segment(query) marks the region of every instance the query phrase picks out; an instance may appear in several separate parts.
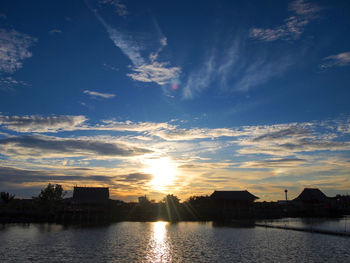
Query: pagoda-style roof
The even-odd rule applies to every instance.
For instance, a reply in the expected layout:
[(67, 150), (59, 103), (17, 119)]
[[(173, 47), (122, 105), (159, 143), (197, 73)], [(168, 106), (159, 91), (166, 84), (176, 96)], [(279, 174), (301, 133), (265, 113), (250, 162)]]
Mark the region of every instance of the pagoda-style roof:
[(73, 201), (74, 203), (87, 204), (98, 204), (107, 202), (109, 199), (109, 188), (107, 187), (74, 187), (73, 196)]
[(293, 200), (293, 201), (302, 202), (306, 202), (319, 203), (327, 201), (329, 198), (321, 191), (317, 188), (304, 188), (304, 189), (298, 197)]
[(259, 197), (255, 196), (246, 190), (244, 191), (214, 191), (212, 195), (210, 197), (213, 199), (219, 200), (238, 201), (248, 201), (252, 202), (257, 199), (259, 199)]

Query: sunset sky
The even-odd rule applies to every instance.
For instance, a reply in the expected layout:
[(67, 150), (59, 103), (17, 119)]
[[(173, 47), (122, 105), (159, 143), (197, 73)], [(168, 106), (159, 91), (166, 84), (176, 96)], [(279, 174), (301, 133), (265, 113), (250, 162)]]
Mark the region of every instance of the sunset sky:
[(215, 190), (247, 190), (264, 200), (284, 199), (284, 189), (288, 189), (290, 198), (296, 197), (304, 187), (317, 187), (330, 196), (350, 193), (350, 1), (287, 1), (281, 0), (257, 1), (152, 1), (134, 0), (58, 1), (2, 0), (0, 4), (0, 189), (25, 198), (35, 197), (48, 182), (62, 184), (70, 197), (73, 186), (109, 186), (112, 199), (135, 201), (138, 196), (146, 195), (151, 199), (160, 200), (167, 193), (175, 194), (183, 201), (192, 195), (209, 195)]

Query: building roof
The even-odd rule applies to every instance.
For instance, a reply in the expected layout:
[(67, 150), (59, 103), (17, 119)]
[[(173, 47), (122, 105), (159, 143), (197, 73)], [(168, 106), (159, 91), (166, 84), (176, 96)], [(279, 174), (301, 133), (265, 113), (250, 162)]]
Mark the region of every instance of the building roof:
[(324, 193), (317, 188), (304, 188), (304, 189), (298, 197), (293, 200), (293, 201), (306, 202), (323, 202), (327, 200), (328, 198)]
[(212, 195), (210, 197), (214, 199), (226, 200), (237, 201), (254, 201), (255, 199), (259, 199), (259, 197), (257, 197), (245, 190), (246, 191), (214, 191)]
[(109, 188), (107, 187), (74, 187), (73, 196), (73, 202), (77, 203), (94, 204), (103, 203), (108, 201), (109, 199)]

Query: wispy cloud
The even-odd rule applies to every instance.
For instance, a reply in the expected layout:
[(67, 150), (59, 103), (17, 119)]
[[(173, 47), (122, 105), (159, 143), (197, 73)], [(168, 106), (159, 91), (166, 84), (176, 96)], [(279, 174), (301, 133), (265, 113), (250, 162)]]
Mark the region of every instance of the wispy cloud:
[(30, 133), (31, 132), (54, 132), (71, 130), (75, 130), (79, 128), (87, 119), (83, 116), (68, 116), (70, 115), (62, 116), (54, 116), (44, 117), (35, 115), (27, 116), (8, 116), (0, 115), (0, 125), (9, 130), (12, 130), (18, 132)]
[(58, 29), (53, 29), (49, 31), (49, 34), (53, 35), (56, 34), (61, 34), (62, 32), (62, 30)]
[(192, 140), (209, 138), (230, 137), (237, 137), (241, 134), (238, 130), (234, 129), (224, 128), (210, 129), (206, 128), (178, 129), (173, 128), (172, 130), (161, 130), (152, 132), (152, 134), (161, 138), (165, 140), (174, 141), (185, 141)]
[(245, 68), (235, 84), (235, 90), (242, 91), (247, 91), (254, 87), (261, 85), (265, 83), (272, 78), (280, 75), (284, 73), (293, 63), (289, 56), (284, 56), (286, 57), (279, 58), (275, 60), (268, 60), (265, 58), (260, 58), (255, 62), (251, 64)]
[(100, 157), (124, 157), (137, 156), (153, 152), (148, 149), (136, 147), (125, 143), (110, 142), (101, 140), (91, 139), (65, 139), (57, 137), (39, 136), (22, 136), (20, 137), (12, 137), (0, 139), (0, 147), (2, 152), (10, 155), (39, 157), (52, 158), (66, 156), (87, 156), (96, 155), (96, 158)]
[(267, 57), (266, 54), (247, 54), (243, 41), (238, 38), (227, 48), (216, 48), (211, 51), (202, 65), (190, 72), (186, 81), (183, 91), (183, 98), (187, 99), (191, 99), (195, 97), (205, 90), (212, 86), (219, 87), (220, 90), (225, 92), (242, 91), (247, 91), (253, 88), (264, 84), (270, 80), (283, 74), (294, 62), (295, 58), (289, 54), (277, 57)]
[(109, 93), (101, 93), (96, 91), (84, 90), (83, 93), (87, 94), (93, 97), (98, 97), (107, 99), (112, 98), (113, 98), (117, 95)]
[(115, 71), (119, 71), (119, 68), (115, 66), (105, 63), (103, 63), (104, 68)]
[(241, 167), (250, 168), (267, 168), (286, 167), (295, 167), (308, 161), (304, 160), (306, 159), (292, 158), (281, 158), (277, 159), (271, 159), (260, 161), (253, 161), (244, 163)]
[(323, 61), (325, 61), (318, 66), (322, 69), (325, 69), (333, 67), (341, 67), (348, 66), (350, 63), (350, 52), (345, 52), (329, 56), (324, 58)]
[(346, 151), (350, 150), (350, 142), (346, 140), (344, 141), (338, 139), (341, 134), (333, 131), (339, 124), (333, 123), (334, 126), (327, 127), (322, 123), (313, 122), (315, 123), (307, 123), (291, 124), (277, 125), (264, 127), (246, 128), (249, 134), (249, 130), (253, 131), (250, 134), (245, 137), (240, 138), (238, 144), (242, 147), (238, 151), (239, 154), (262, 154), (276, 156), (285, 156), (294, 155), (300, 153), (310, 153), (320, 151)]
[(205, 89), (209, 87), (209, 86), (212, 82), (215, 76), (214, 77), (215, 71), (215, 64), (214, 66), (215, 60), (215, 56), (213, 53), (205, 62), (203, 66), (192, 72), (190, 74), (184, 87), (183, 92), (183, 97), (186, 99), (190, 99), (192, 98)]
[(134, 80), (144, 82), (154, 82), (160, 85), (164, 85), (168, 83), (173, 79), (177, 79), (179, 75), (181, 71), (182, 70), (178, 67), (168, 67), (169, 63), (167, 62), (162, 62), (164, 63), (153, 61), (152, 63), (148, 64), (146, 63), (139, 66), (132, 67), (134, 72), (135, 73), (131, 73), (127, 74), (128, 76)]
[(301, 0), (297, 0), (289, 3), (289, 10), (295, 14), (285, 19), (283, 25), (272, 28), (265, 29), (263, 28), (251, 28), (249, 36), (253, 38), (268, 42), (273, 41), (280, 39), (285, 40), (289, 40), (298, 39), (303, 32), (305, 28), (311, 21), (315, 19), (317, 14), (321, 9), (318, 5)]
[(105, 120), (101, 122), (103, 123), (89, 128), (92, 129), (102, 130), (123, 131), (143, 132), (147, 132), (152, 134), (156, 131), (165, 129), (166, 130), (171, 130), (175, 129), (176, 126), (170, 124), (166, 122), (158, 122), (160, 123), (152, 122), (136, 122), (128, 121), (120, 122), (113, 120)]
[(290, 137), (294, 137), (303, 138), (308, 137), (311, 133), (311, 131), (305, 127), (298, 126), (296, 125), (286, 127), (280, 126), (280, 129), (277, 128), (277, 130), (269, 131), (268, 132), (258, 136), (252, 140), (256, 142), (266, 140), (280, 140), (284, 138)]
[(127, 16), (129, 12), (128, 11), (126, 5), (122, 3), (122, 0), (101, 0), (98, 2), (102, 5), (109, 5), (113, 7), (115, 12), (116, 13), (120, 16), (123, 17)]
[(23, 60), (31, 57), (32, 53), (29, 51), (30, 45), (31, 47), (36, 40), (37, 39), (27, 35), (19, 32), (15, 30), (10, 30), (0, 29), (0, 71), (8, 73), (13, 73), (17, 70), (21, 68), (23, 64)]
[(133, 173), (125, 176), (125, 181), (150, 181), (153, 177), (152, 175), (144, 173)]
[(14, 79), (12, 76), (9, 76), (5, 77), (0, 77), (0, 90), (7, 91), (13, 91), (15, 86), (27, 86), (28, 84), (27, 82), (19, 80)]
[(157, 61), (159, 54), (167, 44), (167, 40), (166, 37), (160, 37), (159, 42), (160, 47), (155, 52), (151, 52), (148, 57), (143, 57), (141, 54), (141, 50), (143, 49), (142, 44), (138, 43), (128, 34), (114, 28), (107, 23), (98, 12), (96, 9), (92, 9), (92, 10), (97, 18), (102, 24), (108, 32), (110, 38), (117, 47), (131, 60), (132, 64), (130, 68), (133, 72), (126, 75), (136, 81), (145, 82), (153, 82), (159, 85), (164, 85), (170, 83), (174, 79), (178, 78), (181, 72), (181, 67), (172, 67), (169, 62), (161, 62)]
[(63, 169), (59, 173), (48, 170), (37, 170), (21, 169), (10, 167), (0, 167), (0, 182), (4, 182), (17, 184), (32, 183), (45, 183), (54, 181), (57, 182), (63, 181), (67, 182), (71, 181), (80, 182), (82, 181), (87, 182), (95, 181), (93, 182), (104, 182), (111, 183), (113, 177), (98, 175), (100, 176), (69, 175), (65, 175)]
[(289, 5), (289, 10), (294, 11), (296, 14), (305, 16), (309, 16), (314, 17), (322, 8), (319, 6), (313, 3), (303, 0), (298, 0), (291, 2)]
[(171, 131), (177, 127), (166, 122), (133, 122), (128, 120), (123, 122), (122, 121), (108, 120), (102, 120), (101, 123), (94, 125), (88, 125), (86, 116), (78, 115), (73, 116), (69, 115), (49, 116), (32, 115), (20, 116), (12, 115), (10, 116), (0, 115), (0, 127), (5, 129), (23, 133), (43, 133), (54, 132), (69, 131), (88, 130), (113, 131), (136, 132), (146, 132), (151, 133), (157, 130), (163, 130)]

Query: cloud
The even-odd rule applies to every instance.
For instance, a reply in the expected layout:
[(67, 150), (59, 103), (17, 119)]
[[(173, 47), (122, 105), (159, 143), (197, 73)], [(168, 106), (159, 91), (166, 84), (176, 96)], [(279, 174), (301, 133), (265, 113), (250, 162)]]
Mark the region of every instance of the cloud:
[(290, 11), (294, 11), (296, 14), (306, 16), (313, 16), (321, 10), (321, 7), (312, 3), (308, 3), (307, 1), (303, 0), (298, 0), (291, 2), (289, 5), (289, 9)]
[(49, 34), (53, 35), (56, 34), (61, 34), (62, 32), (62, 30), (58, 29), (53, 29), (49, 31)]
[(115, 66), (105, 63), (103, 63), (103, 67), (109, 70), (115, 71), (119, 71), (119, 68)]
[(297, 0), (289, 3), (289, 11), (294, 12), (295, 14), (285, 19), (283, 25), (273, 28), (268, 29), (260, 28), (253, 28), (250, 30), (249, 37), (253, 38), (268, 42), (274, 41), (279, 39), (284, 40), (289, 40), (298, 39), (303, 32), (307, 24), (308, 24), (317, 17), (316, 15), (321, 9), (318, 5), (314, 4), (301, 0)]
[(105, 28), (110, 38), (117, 47), (120, 48), (123, 53), (130, 59), (134, 66), (140, 66), (145, 63), (144, 59), (141, 55), (141, 48), (131, 37), (126, 35), (112, 27), (107, 24), (97, 12), (94, 12), (96, 16)]
[(255, 127), (246, 128), (246, 133), (244, 137), (239, 138), (238, 143), (242, 148), (238, 149), (237, 152), (242, 155), (248, 154), (264, 154), (278, 156), (285, 156), (294, 155), (298, 153), (313, 153), (319, 151), (346, 151), (350, 150), (350, 142), (346, 140), (338, 140), (342, 133), (334, 132), (340, 124), (334, 123), (334, 126), (330, 126), (323, 123), (314, 122), (314, 123), (285, 124), (262, 127)]
[(295, 57), (288, 54), (277, 57), (267, 57), (263, 54), (258, 54), (249, 61), (246, 59), (251, 56), (252, 58), (253, 54), (247, 54), (244, 47), (244, 42), (238, 38), (227, 48), (219, 48), (213, 49), (209, 55), (207, 55), (205, 62), (200, 66), (189, 74), (183, 90), (183, 99), (191, 99), (195, 97), (206, 89), (219, 84), (219, 88), (224, 92), (241, 91), (245, 92), (255, 87), (263, 84), (273, 78), (281, 75), (294, 63)]
[(148, 132), (152, 134), (157, 130), (161, 130), (163, 129), (167, 130), (171, 130), (175, 129), (175, 126), (170, 124), (166, 122), (154, 123), (156, 122), (134, 122), (130, 121), (120, 122), (112, 120), (103, 120), (105, 121), (101, 121), (105, 124), (100, 124), (94, 127), (90, 127), (91, 130), (102, 130), (123, 131), (144, 132)]
[(119, 16), (124, 17), (128, 15), (128, 11), (126, 5), (121, 2), (123, 1), (119, 0), (101, 0), (98, 2), (102, 5), (108, 5), (106, 4), (113, 6), (114, 8), (115, 14), (116, 12)]
[(12, 76), (8, 76), (6, 77), (0, 77), (0, 90), (7, 91), (13, 91), (15, 86), (26, 86), (29, 84), (24, 81), (14, 79)]
[(152, 180), (153, 176), (149, 174), (141, 173), (131, 173), (133, 174), (129, 174), (125, 176), (125, 181), (129, 181), (133, 182), (138, 181), (148, 181)]
[(163, 47), (167, 46), (167, 39), (168, 38), (164, 37), (160, 39), (160, 42)]
[(260, 161), (252, 161), (243, 163), (241, 167), (248, 168), (267, 168), (286, 167), (295, 167), (300, 165), (301, 164), (306, 163), (306, 161), (305, 159), (293, 158), (281, 158), (277, 159), (272, 159)]
[(47, 170), (35, 170), (21, 169), (10, 167), (0, 167), (0, 182), (5, 183), (19, 184), (32, 183), (40, 183), (57, 182), (64, 181), (62, 182), (73, 181), (77, 182), (82, 181), (87, 181), (104, 182), (108, 183), (112, 181), (113, 177), (99, 175), (91, 176), (92, 175), (87, 176), (79, 175), (65, 175), (63, 170), (59, 173)]
[(325, 140), (323, 141), (311, 139), (304, 138), (306, 139), (301, 139), (291, 143), (280, 144), (279, 146), (283, 149), (287, 150), (291, 150), (299, 152), (304, 151), (318, 151), (320, 150), (331, 151), (350, 150), (350, 143), (348, 142), (344, 142)]
[(0, 127), (18, 132), (26, 133), (30, 133), (34, 132), (37, 133), (58, 132), (67, 131), (90, 130), (100, 131), (143, 132), (152, 133), (157, 130), (172, 130), (176, 128), (176, 126), (165, 122), (161, 122), (157, 123), (153, 122), (133, 122), (128, 120), (123, 122), (112, 120), (104, 120), (100, 123), (93, 126), (86, 124), (87, 118), (84, 116), (79, 115), (75, 116), (66, 115), (56, 116), (47, 116), (45, 117), (36, 115), (18, 116), (15, 115), (9, 116), (0, 115)]
[(200, 139), (210, 138), (227, 137), (236, 137), (240, 135), (240, 134), (236, 129), (222, 128), (213, 129), (203, 128), (179, 129), (178, 129), (173, 128), (175, 129), (169, 130), (161, 130), (152, 132), (152, 135), (154, 135), (166, 140), (173, 141), (180, 141)]
[(100, 156), (111, 157), (125, 157), (141, 155), (153, 152), (145, 148), (141, 148), (121, 143), (108, 142), (94, 139), (65, 139), (56, 137), (38, 136), (22, 136), (20, 137), (12, 137), (0, 139), (0, 146), (2, 149), (3, 154), (12, 155), (17, 155), (32, 156), (33, 158), (36, 156), (50, 158), (50, 157), (71, 156), (87, 156), (96, 155), (96, 158)]
[(235, 90), (242, 91), (247, 91), (254, 87), (261, 85), (265, 83), (272, 78), (280, 75), (288, 69), (292, 63), (292, 60), (287, 56), (273, 60), (267, 60), (264, 58), (257, 59), (257, 61), (253, 63), (246, 67), (241, 75), (235, 84)]
[(99, 14), (96, 9), (92, 9), (92, 10), (97, 18), (102, 24), (108, 32), (110, 38), (113, 42), (130, 60), (133, 64), (129, 67), (133, 72), (126, 75), (136, 81), (145, 82), (153, 82), (159, 85), (164, 85), (170, 83), (174, 79), (178, 78), (181, 72), (181, 67), (171, 67), (169, 62), (160, 62), (156, 61), (159, 54), (167, 44), (167, 40), (165, 36), (159, 39), (160, 48), (155, 52), (151, 52), (148, 57), (149, 61), (141, 55), (141, 50), (144, 48), (132, 38), (132, 36), (122, 32), (112, 27), (108, 24), (105, 21)]
[(291, 126), (285, 129), (283, 128), (280, 130), (270, 132), (259, 136), (253, 139), (253, 141), (272, 140), (279, 140), (282, 138), (291, 137), (289, 136), (298, 137), (303, 137), (308, 136), (311, 134), (310, 130), (307, 129), (303, 127), (295, 126)]
[(23, 132), (27, 133), (34, 132), (54, 132), (71, 130), (75, 130), (79, 128), (87, 119), (83, 116), (68, 116), (70, 115), (62, 116), (53, 116), (45, 117), (33, 115), (29, 116), (6, 116), (0, 115), (0, 125), (9, 130), (12, 130), (18, 132)]
[(108, 93), (102, 93), (94, 91), (86, 90), (84, 90), (83, 93), (87, 94), (93, 97), (99, 97), (107, 99), (109, 98), (113, 98), (117, 95), (114, 94)]
[(341, 67), (348, 66), (350, 63), (350, 52), (345, 52), (329, 56), (322, 59), (325, 61), (318, 66), (322, 69), (326, 69), (332, 67)]
[(29, 49), (37, 39), (27, 35), (19, 32), (15, 30), (10, 30), (0, 29), (0, 71), (8, 73), (13, 73), (19, 69), (23, 66), (23, 60), (30, 58), (32, 54)]
[(215, 56), (213, 53), (205, 62), (203, 66), (196, 70), (191, 73), (190, 74), (184, 87), (183, 92), (183, 97), (186, 99), (190, 99), (205, 89), (209, 87), (209, 86), (212, 82), (214, 78), (214, 72), (216, 68), (215, 65)]
[(160, 85), (164, 85), (168, 83), (169, 83), (170, 80), (178, 78), (181, 72), (181, 68), (177, 67), (167, 67), (169, 63), (165, 62), (161, 63), (155, 61), (149, 64), (146, 63), (132, 68), (135, 73), (130, 73), (126, 75), (128, 76), (134, 80), (144, 82), (154, 82)]

